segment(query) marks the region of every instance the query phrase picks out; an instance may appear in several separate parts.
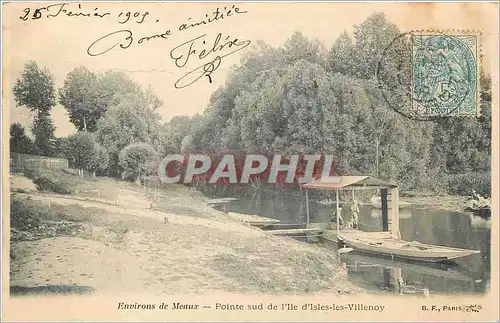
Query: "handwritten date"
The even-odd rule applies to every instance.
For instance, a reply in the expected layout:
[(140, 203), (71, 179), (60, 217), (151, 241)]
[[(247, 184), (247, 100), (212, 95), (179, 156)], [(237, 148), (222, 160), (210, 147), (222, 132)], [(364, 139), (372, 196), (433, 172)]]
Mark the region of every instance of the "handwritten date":
[[(86, 10), (81, 4), (63, 3), (59, 3), (46, 6), (47, 7), (31, 8), (28, 7), (23, 10), (23, 14), (18, 19), (25, 21), (42, 19), (43, 18), (54, 18), (63, 16), (81, 18), (108, 18), (113, 16), (110, 12), (102, 12), (99, 7), (95, 7), (94, 10)], [(130, 21), (133, 21), (139, 24), (143, 23), (150, 12), (129, 12), (122, 12), (117, 15), (117, 19), (120, 24), (124, 24)]]

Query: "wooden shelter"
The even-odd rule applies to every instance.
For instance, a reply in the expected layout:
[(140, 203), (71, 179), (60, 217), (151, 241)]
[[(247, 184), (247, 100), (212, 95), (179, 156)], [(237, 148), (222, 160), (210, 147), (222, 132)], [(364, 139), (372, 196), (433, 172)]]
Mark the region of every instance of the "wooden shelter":
[[(341, 176), (337, 177), (325, 177), (315, 181), (305, 184), (307, 205), (307, 223), (309, 223), (308, 189), (327, 190), (334, 190), (336, 193), (337, 239), (343, 242), (347, 246), (360, 251), (383, 256), (387, 256), (412, 260), (431, 262), (441, 262), (455, 259), (480, 253), (480, 251), (455, 248), (426, 244), (415, 241), (410, 242), (401, 239), (399, 227), (399, 199), (398, 186), (369, 176)], [(366, 232), (355, 229), (344, 230), (340, 231), (339, 218), (339, 191), (351, 190), (354, 198), (354, 190), (367, 190), (365, 189), (377, 190), (381, 190), (382, 222), (382, 232)], [(389, 229), (389, 222), (388, 195), (391, 194), (390, 225)]]
[[(382, 221), (383, 231), (390, 231), (392, 237), (396, 238), (400, 238), (399, 227), (399, 203), (398, 185), (387, 182), (368, 176), (335, 176), (333, 177), (323, 177), (312, 182), (308, 183), (303, 186), (306, 190), (306, 201), (307, 225), (310, 222), (308, 189), (325, 190), (334, 190), (336, 194), (337, 233), (339, 231), (339, 191), (352, 191), (354, 196), (354, 190), (364, 190), (368, 189), (381, 191), (382, 217)], [(388, 195), (391, 195), (391, 201), (390, 219), (391, 226), (389, 229), (389, 219)]]

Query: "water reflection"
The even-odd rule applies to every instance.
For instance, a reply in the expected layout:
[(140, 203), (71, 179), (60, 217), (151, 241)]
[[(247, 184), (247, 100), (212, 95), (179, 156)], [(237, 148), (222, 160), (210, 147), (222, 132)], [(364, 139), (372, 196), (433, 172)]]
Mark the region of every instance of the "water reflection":
[(351, 281), (357, 285), (370, 290), (378, 290), (402, 295), (409, 294), (415, 294), (424, 295), (428, 293), (432, 294), (461, 293), (472, 293), (484, 291), (482, 279), (475, 279), (471, 273), (467, 272), (459, 266), (455, 266), (436, 264), (430, 264), (414, 262), (395, 261), (388, 259), (363, 255), (354, 252), (349, 254), (340, 256), (341, 261), (347, 269)]
[[(413, 213), (405, 208), (404, 209), (400, 209), (399, 214), (400, 219), (407, 219), (411, 217)], [(381, 218), (382, 216), (382, 210), (377, 208), (373, 208), (371, 211), (371, 214), (372, 218)]]
[[(341, 258), (346, 266), (351, 280), (367, 289), (380, 291), (400, 293), (423, 293), (427, 288), (431, 293), (456, 293), (487, 292), (490, 279), (490, 251), (491, 229), (490, 221), (465, 213), (434, 209), (418, 206), (408, 206), (400, 210), (400, 225), (401, 237), (405, 240), (481, 251), (481, 253), (456, 260), (456, 265), (452, 267), (431, 266), (424, 263), (414, 263), (398, 262), (380, 258), (351, 253)], [(262, 196), (259, 200), (242, 197), (228, 205), (230, 211), (249, 214), (254, 214), (277, 219), (283, 224), (306, 224), (306, 208), (304, 200), (285, 197)], [(360, 209), (359, 228), (364, 231), (381, 231), (382, 225), (381, 210), (365, 203)], [(329, 222), (335, 205), (326, 205), (310, 202), (309, 209), (311, 222), (320, 223)], [(398, 275), (401, 282), (397, 283)]]

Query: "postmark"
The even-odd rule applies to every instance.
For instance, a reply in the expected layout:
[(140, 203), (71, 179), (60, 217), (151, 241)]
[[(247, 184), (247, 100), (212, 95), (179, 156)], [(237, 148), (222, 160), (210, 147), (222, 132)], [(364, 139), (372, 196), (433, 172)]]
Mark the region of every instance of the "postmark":
[(481, 62), (480, 39), (480, 33), (475, 31), (445, 31), (423, 30), (403, 33), (394, 38), (381, 54), (380, 60), (377, 67), (377, 76), (379, 87), (388, 107), (400, 114), (417, 121), (429, 121), (444, 117), (475, 116), (480, 115), (480, 81), (480, 66)]

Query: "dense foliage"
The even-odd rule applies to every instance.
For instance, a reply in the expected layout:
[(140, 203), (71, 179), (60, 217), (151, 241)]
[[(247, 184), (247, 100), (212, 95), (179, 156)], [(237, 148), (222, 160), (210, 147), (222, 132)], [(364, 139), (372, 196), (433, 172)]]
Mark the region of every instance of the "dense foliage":
[(117, 105), (121, 95), (133, 93), (143, 95), (145, 102), (145, 106), (154, 110), (163, 104), (149, 88), (143, 91), (138, 84), (132, 81), (128, 76), (121, 72), (112, 71), (108, 71), (101, 75), (97, 75), (83, 66), (72, 70), (67, 76), (64, 82), (64, 86), (59, 90), (59, 102), (67, 109), (70, 120), (78, 130), (85, 130), (91, 132), (97, 131), (97, 123), (106, 113), (110, 106)]
[(117, 98), (116, 105), (111, 105), (103, 118), (98, 121), (96, 134), (98, 142), (106, 148), (109, 154), (109, 164), (111, 175), (120, 175), (124, 169), (120, 164), (119, 159), (119, 154), (124, 148), (132, 143), (146, 143), (151, 145), (156, 152), (161, 145), (160, 132), (159, 115), (152, 110), (148, 105), (148, 99), (142, 92), (125, 94)]
[[(491, 146), (491, 89), (487, 80), (482, 81), (482, 116), (478, 118), (442, 118), (432, 121), (417, 121), (401, 115), (390, 108), (382, 95), (376, 79), (377, 63), (388, 44), (400, 33), (395, 25), (388, 22), (382, 14), (376, 14), (355, 27), (352, 39), (347, 33), (342, 33), (327, 52), (318, 41), (307, 39), (299, 33), (294, 34), (282, 47), (272, 47), (262, 43), (242, 61), (242, 65), (232, 72), (226, 84), (212, 95), (209, 106), (193, 135), (193, 149), (216, 151), (227, 149), (239, 149), (249, 152), (260, 150), (287, 154), (301, 152), (327, 153), (334, 156), (336, 173), (340, 175), (370, 175), (398, 182), (405, 192), (439, 191), (466, 195), (473, 189), (488, 195), (491, 187), (489, 181)], [(407, 44), (402, 43), (396, 52), (399, 56), (385, 57), (386, 70), (407, 74), (410, 66), (400, 66), (401, 56), (409, 55)], [(457, 185), (457, 175), (468, 178), (463, 185)]]
[[(143, 88), (121, 72), (109, 71), (100, 75), (81, 67), (69, 72), (59, 93), (59, 102), (67, 109), (70, 120), (81, 132), (68, 138), (53, 138), (54, 127), (49, 112), (55, 101), (54, 81), (47, 70), (41, 70), (32, 62), (28, 63), (14, 88), (16, 103), (37, 112), (32, 129), (35, 136), (34, 146), (41, 155), (68, 149), (68, 157), (80, 168), (118, 176), (125, 171), (133, 173), (135, 177), (150, 172), (150, 161), (165, 154), (199, 152), (220, 154), (225, 151), (289, 155), (293, 153), (328, 154), (334, 157), (335, 173), (339, 175), (369, 175), (399, 183), (404, 192), (470, 194), (473, 189), (484, 195), (490, 195), (491, 155), (491, 82), (486, 75), (481, 81), (481, 116), (468, 118), (444, 117), (429, 121), (418, 121), (397, 113), (382, 94), (378, 79), (382, 78), (391, 88), (410, 78), (411, 50), (410, 43), (403, 41), (393, 44), (393, 51), (387, 51), (388, 46), (401, 32), (381, 14), (375, 14), (353, 28), (353, 34), (343, 32), (329, 49), (317, 40), (307, 38), (297, 31), (279, 48), (259, 42), (242, 60), (240, 65), (231, 72), (225, 85), (214, 92), (204, 113), (193, 117), (175, 117), (165, 124), (160, 124), (160, 116), (154, 111), (163, 104), (149, 88)], [(16, 125), (11, 128), (11, 150), (31, 145), (21, 126)], [(406, 106), (410, 104), (408, 96), (399, 95), (393, 99)], [(384, 61), (384, 69), (381, 75), (379, 61)]]
[(68, 158), (72, 166), (80, 170), (81, 175), (83, 170), (87, 170), (93, 172), (94, 176), (97, 171), (105, 171), (109, 165), (109, 158), (107, 150), (99, 144), (93, 134), (81, 131), (78, 131), (76, 134), (68, 136), (65, 143), (66, 158)]
[(20, 153), (32, 154), (34, 151), (34, 143), (25, 132), (25, 128), (19, 123), (15, 123), (10, 125), (10, 151)]

